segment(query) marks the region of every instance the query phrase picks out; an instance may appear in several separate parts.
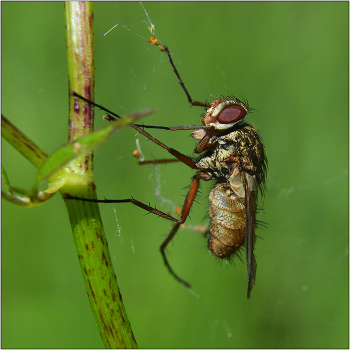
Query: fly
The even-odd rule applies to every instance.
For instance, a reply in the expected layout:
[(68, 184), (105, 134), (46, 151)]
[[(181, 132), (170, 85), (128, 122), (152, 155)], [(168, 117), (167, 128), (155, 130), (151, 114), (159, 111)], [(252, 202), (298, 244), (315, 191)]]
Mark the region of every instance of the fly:
[[(68, 198), (103, 203), (124, 203), (129, 202), (149, 212), (175, 222), (174, 226), (160, 248), (165, 265), (172, 276), (186, 287), (190, 289), (190, 285), (176, 274), (170, 265), (164, 250), (177, 232), (181, 224), (186, 221), (195, 198), (201, 181), (216, 181), (214, 186), (209, 195), (209, 210), (210, 226), (208, 234), (208, 248), (216, 256), (222, 259), (228, 259), (235, 255), (241, 247), (245, 246), (248, 284), (247, 293), (248, 299), (255, 282), (257, 264), (254, 254), (254, 248), (256, 240), (255, 229), (257, 225), (256, 217), (257, 209), (258, 193), (264, 194), (267, 160), (262, 141), (255, 127), (245, 122), (244, 119), (251, 110), (246, 102), (232, 96), (221, 97), (210, 104), (194, 101), (187, 90), (174, 63), (168, 47), (159, 43), (152, 33), (149, 43), (155, 45), (163, 52), (166, 53), (180, 84), (186, 95), (190, 105), (205, 107), (206, 111), (201, 121), (202, 125), (198, 126), (177, 126), (171, 127), (129, 124), (140, 133), (170, 153), (174, 158), (146, 161), (139, 161), (140, 165), (160, 163), (180, 162), (197, 171), (193, 177), (182, 210), (180, 220), (132, 198), (117, 200), (99, 200), (66, 196)], [(148, 128), (152, 128), (168, 130), (195, 130), (191, 136), (199, 142), (193, 151), (199, 155), (195, 158), (189, 157), (172, 148), (167, 146), (144, 130)], [(120, 116), (74, 92), (74, 96), (107, 112), (106, 120), (114, 120)]]

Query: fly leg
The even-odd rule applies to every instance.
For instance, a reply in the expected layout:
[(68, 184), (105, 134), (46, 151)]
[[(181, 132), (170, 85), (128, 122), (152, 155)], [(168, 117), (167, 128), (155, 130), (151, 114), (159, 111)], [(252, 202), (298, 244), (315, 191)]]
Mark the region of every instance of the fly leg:
[(193, 178), (191, 183), (190, 188), (186, 197), (181, 215), (180, 222), (177, 222), (173, 227), (171, 231), (165, 240), (162, 244), (160, 248), (161, 253), (163, 257), (163, 260), (171, 275), (180, 283), (187, 288), (191, 288), (190, 284), (185, 281), (177, 275), (171, 267), (167, 258), (165, 251), (165, 249), (169, 243), (173, 238), (177, 232), (181, 224), (185, 222), (188, 216), (198, 190), (199, 184), (199, 180), (207, 181), (212, 179), (212, 176), (210, 174), (203, 172), (198, 172)]
[[(166, 150), (177, 159), (193, 169), (197, 169), (195, 162), (189, 157), (172, 148), (170, 148), (145, 131), (142, 125), (139, 125), (130, 123), (129, 125), (139, 132), (150, 140)], [(75, 92), (73, 92), (73, 96), (74, 96), (101, 109), (109, 113), (110, 118), (112, 114), (119, 120), (120, 116), (100, 105), (83, 97)], [(174, 127), (173, 131), (174, 130), (185, 130), (205, 128), (205, 126), (193, 126), (191, 127)], [(116, 118), (107, 119), (107, 120), (111, 120)]]
[(102, 200), (96, 199), (84, 198), (72, 196), (65, 194), (63, 199), (70, 199), (84, 201), (86, 202), (103, 203), (109, 204), (114, 203), (131, 203), (151, 213), (180, 224), (182, 223), (181, 219), (176, 219), (170, 215), (167, 214), (157, 209), (143, 203), (133, 198), (129, 199), (114, 200), (106, 199)]
[(177, 76), (179, 83), (181, 86), (186, 95), (189, 102), (192, 106), (195, 106), (210, 107), (210, 104), (196, 101), (193, 100), (184, 84), (176, 67), (171, 55), (170, 51), (168, 47), (161, 44), (158, 41), (153, 34), (152, 29), (151, 32), (152, 38), (149, 39), (149, 43), (157, 46), (160, 50), (161, 51), (166, 53), (168, 57), (170, 63), (176, 76)]

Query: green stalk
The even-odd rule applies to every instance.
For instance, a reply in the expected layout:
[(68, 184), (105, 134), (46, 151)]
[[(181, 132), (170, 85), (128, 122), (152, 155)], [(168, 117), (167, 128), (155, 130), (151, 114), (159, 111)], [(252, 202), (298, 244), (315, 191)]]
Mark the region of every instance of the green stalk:
[(1, 136), (9, 142), (13, 147), (30, 161), (36, 168), (40, 169), (47, 160), (49, 156), (31, 140), (5, 117), (1, 114)]
[[(94, 203), (72, 200), (65, 200), (72, 228), (73, 236), (84, 281), (90, 303), (104, 346), (110, 348), (136, 348), (137, 346), (122, 300), (111, 260), (98, 206)], [(73, 97), (72, 92), (76, 92), (91, 100), (94, 100), (94, 43), (92, 2), (65, 2), (66, 32), (66, 41), (68, 61), (69, 87), (69, 141), (73, 141), (80, 137), (93, 132), (93, 121), (94, 107)], [(77, 158), (71, 162), (71, 175), (60, 191), (77, 197), (96, 198), (95, 185), (93, 177), (93, 162), (92, 151)]]

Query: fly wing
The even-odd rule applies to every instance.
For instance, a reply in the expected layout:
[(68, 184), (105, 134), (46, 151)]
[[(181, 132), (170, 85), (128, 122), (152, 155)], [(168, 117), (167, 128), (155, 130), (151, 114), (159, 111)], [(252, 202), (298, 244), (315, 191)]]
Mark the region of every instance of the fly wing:
[(254, 254), (254, 246), (256, 241), (255, 228), (256, 205), (257, 197), (257, 192), (254, 187), (256, 187), (246, 178), (252, 179), (249, 178), (249, 174), (246, 174), (240, 167), (240, 171), (245, 193), (246, 219), (246, 235), (245, 239), (246, 253), (247, 275), (248, 286), (247, 291), (247, 298), (250, 299), (250, 293), (255, 283), (256, 270), (257, 266), (256, 260)]

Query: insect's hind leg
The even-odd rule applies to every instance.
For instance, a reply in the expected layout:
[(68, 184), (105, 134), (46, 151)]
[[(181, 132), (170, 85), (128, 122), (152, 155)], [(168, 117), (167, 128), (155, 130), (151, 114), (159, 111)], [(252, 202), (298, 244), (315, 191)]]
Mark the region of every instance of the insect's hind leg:
[(191, 288), (190, 284), (185, 281), (178, 276), (171, 267), (166, 256), (165, 249), (168, 244), (173, 238), (177, 232), (181, 224), (180, 223), (176, 223), (173, 227), (170, 233), (162, 244), (160, 248), (161, 253), (163, 257), (163, 260), (168, 270), (173, 277), (184, 286), (187, 288)]
[(193, 178), (187, 195), (184, 204), (180, 220), (173, 227), (171, 231), (165, 240), (162, 244), (160, 248), (161, 253), (163, 257), (163, 260), (171, 275), (180, 283), (187, 288), (191, 288), (190, 284), (185, 281), (178, 276), (171, 267), (168, 260), (166, 256), (165, 249), (169, 243), (173, 238), (177, 232), (181, 224), (185, 222), (188, 216), (193, 203), (197, 193), (199, 186), (199, 179), (203, 180), (207, 181), (207, 180), (211, 179), (210, 175), (204, 172), (198, 172)]
[(104, 203), (108, 204), (113, 203), (131, 203), (151, 213), (180, 224), (182, 223), (181, 219), (176, 219), (169, 215), (157, 209), (143, 203), (133, 198), (129, 199), (113, 200), (106, 199), (102, 200), (85, 198), (71, 196), (67, 194), (63, 196), (66, 199), (80, 200), (81, 201), (99, 203)]

